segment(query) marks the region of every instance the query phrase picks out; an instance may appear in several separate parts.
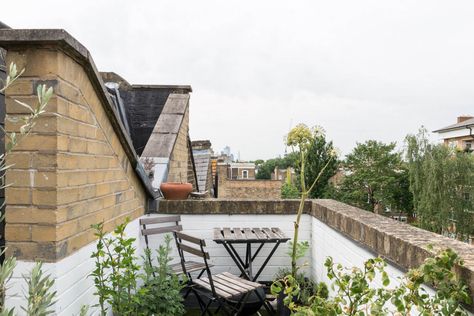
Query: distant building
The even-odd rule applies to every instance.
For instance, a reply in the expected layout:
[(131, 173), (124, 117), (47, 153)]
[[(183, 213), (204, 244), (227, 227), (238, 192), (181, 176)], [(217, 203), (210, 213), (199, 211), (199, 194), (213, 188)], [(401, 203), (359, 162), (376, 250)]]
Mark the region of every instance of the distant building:
[(217, 166), (216, 184), (217, 198), (230, 198), (259, 199), (280, 199), (282, 182), (279, 180), (255, 180), (255, 163), (231, 163), (227, 164), (223, 163), (218, 163)]
[(234, 162), (227, 164), (227, 175), (228, 179), (237, 180), (255, 180), (256, 171), (255, 173), (256, 168), (255, 163), (245, 162)]
[(287, 181), (288, 177), (290, 178), (290, 182), (293, 183), (296, 181), (296, 174), (294, 168), (289, 167), (289, 168), (284, 169), (280, 169), (276, 166), (275, 168), (271, 175), (271, 179), (274, 180), (278, 180), (284, 183)]
[(474, 117), (470, 116), (461, 116), (457, 118), (457, 123), (448, 126), (434, 131), (434, 132), (438, 134), (440, 138), (444, 143), (446, 145), (455, 147), (461, 150), (473, 151), (474, 147), (474, 136), (473, 132), (474, 126)]

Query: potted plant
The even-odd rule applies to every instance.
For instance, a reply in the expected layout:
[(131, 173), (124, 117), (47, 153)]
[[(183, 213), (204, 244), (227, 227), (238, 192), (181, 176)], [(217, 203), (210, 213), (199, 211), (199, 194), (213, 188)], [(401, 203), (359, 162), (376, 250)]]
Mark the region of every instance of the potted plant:
[(185, 183), (181, 181), (181, 172), (180, 174), (180, 182), (165, 182), (161, 183), (160, 188), (160, 189), (164, 196), (166, 200), (182, 200), (187, 199), (190, 193), (192, 192), (193, 188), (192, 184), (187, 182)]

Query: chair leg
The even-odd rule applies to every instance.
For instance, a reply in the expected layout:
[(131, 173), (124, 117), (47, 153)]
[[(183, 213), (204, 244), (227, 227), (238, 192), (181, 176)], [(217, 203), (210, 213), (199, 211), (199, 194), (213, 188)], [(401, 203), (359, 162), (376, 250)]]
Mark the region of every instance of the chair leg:
[(243, 296), (239, 301), (236, 307), (237, 310), (236, 315), (237, 315), (241, 312), (245, 305), (249, 297), (251, 292), (249, 292)]
[(202, 311), (201, 316), (207, 315), (205, 314), (207, 313), (208, 315), (212, 315), (209, 310), (209, 306), (210, 307), (212, 303), (212, 299), (210, 299), (207, 305), (206, 305), (204, 310)]

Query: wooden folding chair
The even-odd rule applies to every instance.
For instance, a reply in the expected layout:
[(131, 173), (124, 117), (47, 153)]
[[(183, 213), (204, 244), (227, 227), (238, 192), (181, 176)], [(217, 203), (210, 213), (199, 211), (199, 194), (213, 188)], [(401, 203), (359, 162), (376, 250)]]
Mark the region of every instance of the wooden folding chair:
[[(181, 219), (179, 215), (172, 215), (174, 216), (154, 217), (148, 217), (140, 219), (140, 224), (142, 227), (141, 232), (144, 237), (147, 249), (149, 249), (149, 236), (153, 235), (157, 235), (169, 233), (173, 233), (175, 231), (182, 231)], [(204, 273), (206, 267), (204, 263), (200, 262), (188, 261), (190, 262), (186, 262), (186, 270), (183, 270), (181, 262), (169, 265), (174, 274), (186, 274), (190, 279), (191, 277), (190, 272), (201, 271), (200, 276)]]
[[(201, 258), (205, 265), (205, 269), (207, 277), (203, 276), (189, 281), (191, 287), (198, 300), (199, 304), (201, 308), (202, 316), (206, 314), (211, 315), (210, 308), (213, 303), (218, 303), (216, 315), (221, 308), (228, 314), (237, 315), (241, 311), (249, 296), (253, 292), (264, 285), (244, 279), (227, 272), (213, 275), (210, 270), (210, 266), (208, 262), (210, 258), (209, 253), (203, 249), (206, 245), (205, 240), (188, 235), (175, 230), (174, 234), (178, 250), (181, 260), (182, 269), (186, 272), (186, 267), (189, 261), (185, 259), (185, 252)], [(198, 291), (209, 299), (206, 305), (200, 296), (196, 291)], [(236, 300), (237, 304), (229, 301), (232, 299)], [(264, 303), (263, 298), (260, 298), (263, 305)]]

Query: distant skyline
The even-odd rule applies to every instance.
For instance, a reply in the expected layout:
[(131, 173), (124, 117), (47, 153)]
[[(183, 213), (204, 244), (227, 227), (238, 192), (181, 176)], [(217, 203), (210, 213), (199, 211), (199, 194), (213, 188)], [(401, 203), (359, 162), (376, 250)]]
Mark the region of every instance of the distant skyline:
[(311, 125), (320, 125), (326, 130), (327, 136), (345, 155), (358, 143), (373, 139), (386, 142), (397, 141), (400, 147), (407, 133), (415, 133), (422, 124), (430, 131), (455, 123), (457, 115), (474, 115), (474, 2), (425, 0), (417, 1), (317, 1), (313, 0), (291, 1), (138, 1), (36, 1), (16, 0), (2, 3), (2, 21), (14, 28), (63, 28), (88, 48), (99, 70), (116, 72), (132, 84), (190, 84), (194, 88), (191, 95), (190, 132), (192, 140), (209, 139), (218, 153), (227, 145), (244, 160), (267, 159), (284, 154), (283, 138), (291, 126), (301, 122)]

